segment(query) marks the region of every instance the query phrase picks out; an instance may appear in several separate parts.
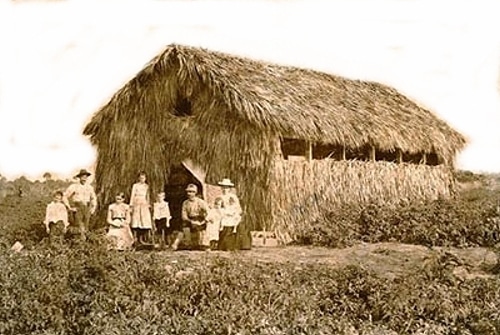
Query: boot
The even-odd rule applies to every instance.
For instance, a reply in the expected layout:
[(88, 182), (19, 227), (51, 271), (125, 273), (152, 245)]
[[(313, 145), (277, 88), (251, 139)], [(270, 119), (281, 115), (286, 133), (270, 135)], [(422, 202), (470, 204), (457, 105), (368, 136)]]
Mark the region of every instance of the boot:
[(172, 249), (175, 251), (176, 250), (178, 250), (179, 245), (182, 240), (183, 235), (182, 233), (178, 233), (178, 234), (175, 240), (172, 245)]

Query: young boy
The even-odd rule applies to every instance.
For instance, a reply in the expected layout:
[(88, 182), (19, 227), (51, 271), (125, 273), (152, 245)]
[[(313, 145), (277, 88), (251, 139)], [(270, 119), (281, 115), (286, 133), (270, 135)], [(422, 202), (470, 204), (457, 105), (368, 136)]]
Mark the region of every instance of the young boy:
[(53, 196), (53, 201), (47, 205), (45, 218), (44, 223), (47, 232), (51, 243), (61, 243), (67, 230), (68, 224), (69, 226), (67, 209), (63, 201), (63, 193), (60, 191), (56, 191)]
[(155, 225), (156, 232), (161, 235), (163, 239), (163, 243), (169, 246), (169, 241), (171, 233), (170, 224), (171, 215), (169, 207), (168, 202), (165, 201), (165, 192), (158, 192), (156, 200), (153, 205), (153, 217)]

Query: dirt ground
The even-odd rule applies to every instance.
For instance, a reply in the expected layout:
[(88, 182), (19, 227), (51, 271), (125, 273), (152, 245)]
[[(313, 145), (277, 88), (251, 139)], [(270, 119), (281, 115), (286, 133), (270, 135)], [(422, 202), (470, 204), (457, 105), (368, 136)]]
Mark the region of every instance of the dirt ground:
[(393, 243), (378, 243), (376, 244), (359, 244), (345, 249), (333, 249), (317, 247), (290, 246), (282, 247), (257, 247), (247, 251), (230, 252), (212, 251), (163, 251), (162, 253), (168, 261), (176, 262), (181, 259), (198, 259), (206, 257), (223, 257), (240, 259), (246, 261), (285, 263), (295, 264), (299, 267), (304, 264), (323, 264), (327, 266), (338, 267), (349, 265), (359, 265), (375, 272), (382, 276), (393, 278), (403, 274), (421, 270), (428, 259), (433, 256), (443, 252), (448, 254), (454, 273), (458, 276), (468, 279), (493, 276), (486, 271), (495, 266), (499, 261), (499, 257), (494, 251), (484, 248), (470, 248), (466, 249), (450, 248), (430, 248), (422, 246)]

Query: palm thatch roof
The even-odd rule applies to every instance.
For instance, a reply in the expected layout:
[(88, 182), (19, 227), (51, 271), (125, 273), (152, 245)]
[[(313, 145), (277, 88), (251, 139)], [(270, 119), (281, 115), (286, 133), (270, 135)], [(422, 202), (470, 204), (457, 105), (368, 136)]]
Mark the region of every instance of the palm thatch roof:
[[(115, 94), (109, 102), (96, 114), (84, 130), (84, 134), (90, 136), (93, 143), (97, 143), (108, 136), (110, 124), (120, 119), (133, 120), (144, 117), (144, 122), (152, 122), (150, 130), (162, 132), (169, 128), (168, 123), (176, 118), (170, 112), (179, 98), (186, 98), (193, 101), (193, 109), (204, 110), (227, 109), (231, 114), (224, 115), (266, 133), (275, 133), (282, 137), (298, 138), (314, 142), (338, 144), (351, 148), (358, 148), (369, 145), (385, 151), (401, 150), (410, 153), (436, 153), (447, 162), (452, 162), (455, 155), (466, 143), (464, 137), (431, 112), (412, 101), (393, 88), (379, 83), (355, 80), (311, 70), (294, 67), (277, 65), (204, 49), (173, 44), (152, 60), (131, 80)], [(208, 121), (214, 117), (198, 116)], [(177, 125), (169, 130), (179, 131)], [(205, 106), (197, 106), (196, 100)]]

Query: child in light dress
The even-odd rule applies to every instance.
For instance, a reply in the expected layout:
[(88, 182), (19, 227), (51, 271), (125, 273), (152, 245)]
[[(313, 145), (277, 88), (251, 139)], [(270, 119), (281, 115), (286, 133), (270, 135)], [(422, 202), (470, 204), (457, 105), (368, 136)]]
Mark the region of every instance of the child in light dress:
[(219, 233), (221, 228), (221, 221), (223, 216), (222, 203), (223, 202), (222, 198), (218, 197), (214, 201), (213, 207), (209, 210), (206, 219), (207, 226), (206, 227), (206, 237), (208, 244), (208, 250), (218, 250)]

